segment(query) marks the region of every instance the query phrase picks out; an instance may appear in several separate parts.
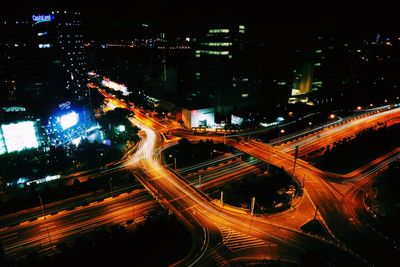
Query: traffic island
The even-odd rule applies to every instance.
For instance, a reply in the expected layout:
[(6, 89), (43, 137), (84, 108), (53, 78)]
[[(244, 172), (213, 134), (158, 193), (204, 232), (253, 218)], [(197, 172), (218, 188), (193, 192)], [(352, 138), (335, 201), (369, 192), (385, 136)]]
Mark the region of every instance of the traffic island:
[(252, 198), (254, 198), (254, 214), (268, 214), (280, 212), (291, 208), (298, 196), (302, 195), (300, 186), (291, 176), (286, 173), (284, 169), (273, 166), (269, 166), (269, 170), (257, 175), (251, 175), (243, 177), (242, 179), (231, 182), (213, 190), (210, 194), (211, 198), (219, 201), (222, 205), (227, 205), (238, 208), (241, 210), (250, 210), (252, 205)]

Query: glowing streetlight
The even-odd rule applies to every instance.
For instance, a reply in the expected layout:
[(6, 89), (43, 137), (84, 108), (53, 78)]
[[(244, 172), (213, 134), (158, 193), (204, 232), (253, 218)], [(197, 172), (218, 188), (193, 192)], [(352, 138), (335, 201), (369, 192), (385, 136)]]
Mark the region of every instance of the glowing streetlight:
[(333, 119), (337, 116), (334, 114), (330, 114), (329, 117), (331, 119)]
[(110, 192), (111, 197), (113, 197), (112, 184), (112, 178), (109, 178), (109, 182)]
[(284, 128), (283, 130), (282, 128), (279, 132), (278, 138), (280, 138), (281, 134), (284, 134), (285, 132)]
[(42, 211), (42, 215), (43, 215), (47, 231), (49, 242), (49, 243), (52, 248), (52, 242), (50, 233), (47, 222), (46, 218), (45, 213), (43, 202), (41, 197), (39, 194), (38, 198), (39, 198)]
[(176, 169), (177, 165), (176, 161), (176, 157), (171, 154), (169, 156), (171, 159), (173, 156), (174, 160), (174, 169)]

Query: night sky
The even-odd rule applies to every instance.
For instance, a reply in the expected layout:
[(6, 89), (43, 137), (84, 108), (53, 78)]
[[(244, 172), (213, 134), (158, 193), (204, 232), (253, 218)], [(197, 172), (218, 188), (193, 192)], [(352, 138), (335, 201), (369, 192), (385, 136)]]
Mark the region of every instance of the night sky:
[(398, 18), (397, 9), (382, 2), (371, 4), (365, 2), (343, 1), (275, 1), (280, 3), (270, 4), (274, 1), (257, 1), (253, 0), (239, 1), (214, 0), (192, 1), (149, 0), (135, 1), (111, 0), (107, 1), (79, 0), (14, 0), (3, 9), (9, 14), (17, 14), (37, 10), (63, 8), (82, 11), (85, 35), (88, 39), (119, 38), (136, 35), (138, 26), (145, 22), (155, 30), (164, 31), (170, 34), (194, 34), (211, 25), (233, 22), (246, 24), (253, 34), (264, 39), (272, 39), (274, 34), (283, 35), (294, 35), (306, 38), (311, 34), (328, 33), (334, 35), (350, 36), (360, 34), (371, 34), (377, 32), (398, 33)]

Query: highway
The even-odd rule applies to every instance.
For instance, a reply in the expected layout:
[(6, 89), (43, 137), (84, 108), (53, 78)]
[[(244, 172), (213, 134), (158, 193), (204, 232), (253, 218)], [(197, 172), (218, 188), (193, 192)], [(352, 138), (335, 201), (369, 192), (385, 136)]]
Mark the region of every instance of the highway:
[[(343, 194), (330, 183), (325, 180), (329, 174), (315, 168), (308, 163), (298, 158), (295, 172), (295, 176), (300, 178), (305, 176), (305, 191), (312, 201), (314, 208), (318, 207), (318, 211), (322, 217), (326, 227), (329, 229), (331, 235), (343, 246), (351, 248), (352, 250), (366, 258), (370, 262), (377, 265), (388, 264), (400, 255), (397, 247), (390, 241), (384, 238), (349, 215), (348, 211), (351, 207), (345, 207), (352, 204), (343, 200)], [(250, 142), (237, 144), (235, 147), (251, 155), (277, 166), (283, 166), (288, 173), (292, 173), (294, 164), (294, 157), (290, 155), (273, 148), (268, 145), (252, 141)], [(377, 165), (372, 163), (369, 167), (364, 169), (354, 175), (362, 175), (366, 172), (365, 178), (377, 171)], [(392, 160), (398, 156), (398, 152), (393, 155), (389, 156), (387, 160)], [(387, 163), (382, 159), (380, 168), (383, 168)], [(337, 179), (340, 175), (336, 175), (333, 178)], [(365, 244), (374, 244), (372, 247)], [(374, 170), (372, 173), (370, 169)]]
[(55, 245), (62, 242), (68, 242), (83, 234), (94, 230), (100, 227), (118, 224), (126, 225), (129, 220), (135, 220), (137, 223), (144, 220), (145, 212), (152, 210), (162, 210), (156, 201), (149, 196), (143, 189), (138, 189), (131, 192), (122, 194), (116, 197), (90, 203), (86, 206), (80, 206), (69, 209), (62, 210), (50, 215), (46, 212), (44, 216), (22, 222), (15, 226), (4, 227), (0, 229), (0, 240), (1, 240), (8, 258), (17, 259), (25, 256), (34, 251), (39, 253), (51, 255)]
[(348, 137), (352, 137), (356, 134), (366, 129), (374, 126), (378, 124), (393, 120), (400, 122), (400, 107), (373, 114), (368, 116), (366, 115), (359, 118), (353, 118), (352, 120), (339, 125), (328, 127), (330, 128), (324, 128), (317, 132), (310, 133), (304, 137), (293, 137), (286, 143), (276, 144), (276, 147), (280, 150), (286, 153), (294, 154), (295, 148), (296, 146), (300, 147), (299, 156), (307, 155), (308, 154), (319, 149), (324, 148), (336, 142)]
[[(151, 197), (142, 190), (135, 190), (130, 195), (126, 193), (114, 198), (109, 198), (103, 201), (95, 201), (84, 207), (58, 211), (35, 220), (21, 222), (16, 226), (4, 227), (0, 229), (0, 238), (9, 257), (18, 258), (31, 251), (52, 253), (52, 245), (59, 242), (67, 242), (77, 236), (101, 226), (116, 224), (125, 224), (129, 220), (135, 218), (136, 223), (142, 220), (146, 210), (165, 208), (172, 212), (192, 231), (193, 245), (191, 253), (176, 264), (186, 266), (226, 266), (234, 262), (280, 258), (284, 264), (297, 264), (304, 253), (317, 250), (324, 253), (329, 264), (339, 266), (358, 266), (387, 263), (399, 255), (399, 251), (392, 242), (369, 227), (357, 216), (360, 212), (357, 208), (362, 191), (358, 185), (352, 192), (349, 182), (361, 184), (368, 179), (373, 179), (374, 173), (398, 157), (398, 150), (392, 151), (350, 174), (342, 175), (321, 171), (305, 161), (298, 158), (295, 173), (296, 177), (305, 177), (305, 193), (312, 205), (306, 205), (303, 212), (307, 214), (313, 214), (316, 206), (323, 222), (335, 241), (327, 240), (301, 232), (275, 220), (273, 222), (264, 216), (256, 216), (231, 210), (211, 200), (202, 191), (221, 185), (229, 180), (237, 179), (244, 175), (259, 173), (261, 161), (284, 167), (287, 172), (291, 173), (294, 163), (293, 151), (296, 146), (300, 146), (300, 153), (307, 154), (317, 149), (354, 134), (379, 122), (397, 118), (399, 109), (394, 109), (359, 118), (347, 123), (323, 130), (286, 144), (274, 148), (269, 145), (253, 141), (239, 143), (229, 140), (238, 149), (254, 157), (246, 161), (234, 159), (222, 167), (212, 167), (199, 172), (205, 165), (173, 171), (161, 165), (161, 152), (165, 147), (160, 134), (168, 128), (115, 98), (117, 105), (135, 112), (135, 118), (131, 118), (131, 122), (142, 130), (141, 139), (137, 147), (120, 162), (102, 171), (101, 176), (122, 169), (129, 169), (151, 195)], [(331, 181), (339, 182), (346, 190), (341, 191)], [(286, 218), (297, 219), (291, 217), (294, 211), (280, 215)], [(206, 165), (218, 164), (218, 159), (214, 159)], [(96, 177), (98, 173), (87, 173)], [(106, 98), (112, 97), (104, 92)]]
[[(163, 167), (160, 163), (160, 141), (153, 130), (137, 120), (132, 118), (132, 122), (146, 133), (145, 141), (141, 146), (140, 152), (136, 153), (132, 160), (138, 163), (140, 170), (136, 176), (149, 192), (167, 208), (176, 214), (185, 222), (191, 225), (197, 234), (197, 238), (202, 236), (202, 228), (205, 237), (195, 245), (195, 251), (188, 259), (188, 264), (193, 262), (200, 266), (214, 266), (219, 263), (228, 262), (244, 255), (237, 255), (228, 249), (229, 254), (220, 233), (227, 228), (233, 231), (247, 235), (249, 239), (257, 238), (264, 241), (271, 246), (276, 245), (279, 249), (278, 256), (283, 260), (298, 262), (302, 254), (306, 251), (317, 248), (325, 252), (328, 261), (340, 265), (350, 263), (355, 266), (362, 263), (353, 256), (332, 243), (280, 226), (268, 223), (265, 219), (245, 214), (239, 214), (231, 212), (210, 203), (210, 199), (187, 182)], [(248, 257), (257, 257), (272, 258), (278, 255), (265, 251), (260, 255), (249, 249)]]

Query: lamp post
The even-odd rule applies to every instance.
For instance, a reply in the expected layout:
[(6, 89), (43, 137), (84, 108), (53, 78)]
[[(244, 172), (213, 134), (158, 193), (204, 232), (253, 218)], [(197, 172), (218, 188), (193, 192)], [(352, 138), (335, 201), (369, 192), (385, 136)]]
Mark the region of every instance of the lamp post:
[(285, 130), (283, 129), (282, 128), (279, 132), (278, 138), (280, 138), (281, 134), (285, 133)]
[(39, 194), (38, 198), (39, 198), (42, 211), (42, 212), (44, 219), (47, 231), (50, 247), (52, 247), (52, 243), (50, 234), (49, 229), (48, 227), (46, 218), (45, 213), (43, 202), (41, 197)]
[(109, 178), (109, 182), (110, 192), (111, 197), (113, 197), (112, 184), (112, 178)]
[(201, 174), (199, 174), (199, 189), (201, 186)]
[(255, 201), (255, 197), (252, 197), (251, 202), (251, 211), (250, 216), (251, 214), (251, 221), (249, 229), (249, 233), (251, 230), (251, 229), (254, 217), (254, 211)]
[(176, 157), (171, 154), (169, 156), (171, 159), (173, 156), (174, 160), (174, 169), (178, 168), (177, 167)]

